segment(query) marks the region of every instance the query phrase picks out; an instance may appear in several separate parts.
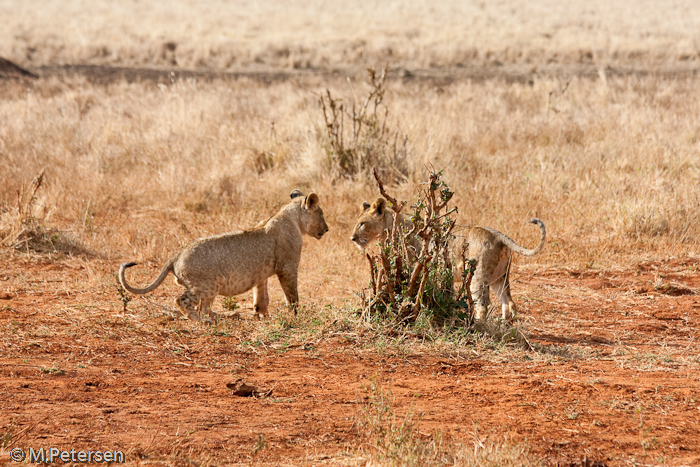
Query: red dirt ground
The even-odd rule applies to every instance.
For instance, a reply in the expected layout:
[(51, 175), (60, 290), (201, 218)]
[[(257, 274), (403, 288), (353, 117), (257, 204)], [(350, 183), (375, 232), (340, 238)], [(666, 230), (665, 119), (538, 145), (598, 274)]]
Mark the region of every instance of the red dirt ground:
[[(124, 451), (128, 464), (209, 465), (365, 465), (356, 421), (369, 396), (367, 389), (375, 376), (392, 394), (394, 412), (402, 415), (410, 409), (422, 415), (417, 428), (422, 436), (438, 429), (452, 441), (468, 445), (482, 439), (527, 444), (532, 454), (549, 465), (700, 465), (700, 323), (700, 261), (693, 259), (639, 264), (630, 269), (576, 271), (560, 268), (516, 268), (512, 275), (514, 293), (533, 351), (490, 351), (477, 347), (456, 352), (421, 352), (419, 346), (407, 345), (403, 351), (369, 342), (351, 330), (333, 329), (305, 342), (249, 344), (239, 337), (215, 334), (209, 327), (182, 320), (172, 321), (151, 313), (138, 312), (135, 300), (126, 315), (111, 282), (116, 265), (93, 259), (58, 259), (4, 253), (0, 270), (0, 435), (8, 446), (0, 452), (1, 463), (8, 462), (10, 448), (110, 449)], [(268, 398), (235, 397), (225, 385), (240, 377), (274, 391)], [(175, 295), (167, 291), (152, 300), (170, 304)], [(301, 283), (302, 297), (310, 284)]]

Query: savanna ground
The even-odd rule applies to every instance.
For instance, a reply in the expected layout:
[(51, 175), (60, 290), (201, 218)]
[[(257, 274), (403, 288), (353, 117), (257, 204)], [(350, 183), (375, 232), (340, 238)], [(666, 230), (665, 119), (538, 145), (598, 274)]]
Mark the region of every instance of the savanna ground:
[[(32, 79), (7, 68), (0, 70), (0, 265), (0, 463), (10, 463), (11, 448), (121, 449), (130, 465), (700, 465), (700, 296), (700, 6), (694, 1), (486, 2), (257, 2), (71, 2), (0, 1), (0, 55), (38, 76)], [(514, 298), (520, 309), (515, 329), (503, 325), (483, 334), (425, 323), (406, 328), (360, 318), (361, 292), (370, 279), (366, 261), (348, 239), (362, 201), (377, 198), (378, 190), (368, 176), (346, 173), (332, 153), (319, 99), (328, 90), (345, 104), (360, 103), (369, 91), (362, 68), (392, 64), (380, 116), (399, 143), (399, 157), (383, 159), (397, 198), (411, 200), (430, 167), (440, 170), (454, 191), (461, 222), (500, 229), (525, 246), (535, 245), (538, 231), (525, 221), (539, 216), (549, 228), (545, 249), (533, 259), (516, 258), (511, 273)], [(174, 250), (201, 236), (253, 226), (285, 204), (292, 188), (318, 192), (331, 231), (319, 241), (306, 239), (300, 272), (301, 309), (297, 318), (287, 311), (276, 279), (271, 280), (272, 318), (264, 323), (250, 318), (251, 295), (216, 302), (215, 309), (236, 308), (244, 319), (226, 318), (213, 327), (174, 318), (166, 312), (182, 289), (169, 280), (148, 296), (128, 297), (119, 293), (115, 276), (120, 262), (135, 260), (130, 280), (145, 285)], [(273, 392), (265, 397), (238, 397), (226, 386), (240, 378)], [(357, 144), (383, 155), (395, 147), (375, 135)]]

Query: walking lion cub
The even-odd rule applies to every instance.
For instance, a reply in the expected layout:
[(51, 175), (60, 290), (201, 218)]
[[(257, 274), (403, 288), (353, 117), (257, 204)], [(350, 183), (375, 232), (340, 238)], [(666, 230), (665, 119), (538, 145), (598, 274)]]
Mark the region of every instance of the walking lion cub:
[[(517, 310), (511, 296), (509, 274), (512, 252), (527, 256), (534, 256), (541, 250), (545, 242), (546, 232), (544, 223), (536, 218), (529, 221), (539, 227), (541, 232), (539, 244), (533, 249), (524, 248), (499, 231), (485, 227), (475, 226), (468, 228), (464, 234), (457, 237), (451, 248), (455, 262), (454, 272), (455, 280), (460, 280), (465, 266), (465, 260), (477, 260), (476, 268), (471, 280), (470, 289), (475, 305), (475, 320), (484, 321), (490, 304), (489, 292), (492, 288), (501, 302), (503, 320), (510, 321)], [(363, 203), (362, 212), (351, 234), (351, 239), (359, 248), (363, 249), (374, 240), (378, 239), (383, 242), (394, 223), (395, 213), (387, 204), (385, 198), (378, 198), (373, 204)], [(420, 252), (422, 241), (415, 236), (407, 239), (407, 244), (413, 247), (415, 252)], [(400, 213), (398, 224), (404, 233), (409, 232), (411, 223)]]
[(199, 321), (204, 313), (212, 320), (211, 304), (217, 295), (234, 296), (254, 288), (255, 311), (258, 317), (267, 317), (269, 301), (267, 281), (270, 276), (277, 275), (289, 306), (296, 312), (298, 300), (297, 279), (304, 234), (320, 239), (328, 230), (319, 201), (318, 195), (314, 193), (305, 196), (297, 189), (290, 194), (292, 201), (267, 221), (250, 230), (232, 232), (199, 239), (180, 249), (163, 268), (153, 283), (144, 288), (135, 288), (128, 284), (125, 277), (125, 271), (137, 263), (123, 263), (119, 270), (119, 279), (124, 289), (133, 294), (145, 294), (157, 288), (171, 271), (174, 275), (177, 283), (186, 287), (186, 291), (175, 301), (185, 317)]
[(486, 317), (490, 303), (489, 292), (493, 289), (501, 304), (503, 321), (509, 321), (515, 316), (516, 308), (511, 295), (509, 279), (509, 271), (513, 252), (526, 256), (534, 256), (542, 249), (546, 238), (545, 224), (539, 219), (533, 218), (529, 222), (538, 226), (541, 232), (539, 244), (534, 249), (527, 249), (521, 246), (504, 234), (494, 229), (485, 227), (475, 226), (468, 228), (466, 235), (457, 238), (453, 251), (466, 253), (463, 257), (460, 253), (457, 261), (455, 279), (461, 279), (461, 273), (464, 269), (464, 260), (476, 260), (476, 268), (471, 279), (470, 290), (475, 306), (475, 321), (483, 321)]

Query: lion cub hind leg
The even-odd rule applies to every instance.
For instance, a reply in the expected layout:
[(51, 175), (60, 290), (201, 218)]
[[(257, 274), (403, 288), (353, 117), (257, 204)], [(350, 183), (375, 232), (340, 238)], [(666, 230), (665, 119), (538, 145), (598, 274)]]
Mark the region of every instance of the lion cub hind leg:
[(491, 277), (488, 271), (487, 262), (483, 255), (476, 257), (477, 263), (470, 285), (470, 291), (474, 302), (475, 312), (475, 320), (479, 322), (486, 320), (490, 305), (490, 281)]
[(475, 308), (475, 321), (480, 322), (486, 320), (490, 305), (490, 290), (493, 277), (492, 273), (494, 265), (493, 258), (488, 254), (491, 250), (485, 249), (470, 256), (478, 261), (471, 281), (470, 288)]
[(498, 297), (501, 304), (502, 314), (503, 320), (507, 322), (512, 320), (515, 315), (516, 309), (515, 305), (512, 299), (509, 278), (509, 273), (512, 255), (509, 248), (502, 246), (498, 255), (498, 263), (494, 269), (491, 281), (491, 288)]
[(511, 296), (509, 280), (507, 273), (506, 275), (500, 277), (492, 283), (492, 288), (498, 297), (501, 304), (502, 312), (502, 319), (507, 322), (511, 321), (515, 316), (517, 310)]

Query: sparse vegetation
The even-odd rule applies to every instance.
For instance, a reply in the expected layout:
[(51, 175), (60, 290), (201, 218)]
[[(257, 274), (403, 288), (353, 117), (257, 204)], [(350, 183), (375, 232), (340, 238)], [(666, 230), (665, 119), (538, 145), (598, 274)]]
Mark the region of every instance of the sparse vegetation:
[(123, 307), (123, 312), (126, 313), (129, 302), (133, 299), (133, 296), (126, 291), (121, 284), (119, 280), (117, 275), (115, 273), (114, 277), (116, 282), (115, 286), (119, 299), (122, 303)]
[(234, 312), (240, 308), (238, 301), (235, 297), (223, 297), (222, 303), (225, 310)]
[(56, 376), (63, 375), (65, 372), (58, 365), (54, 364), (53, 366), (49, 367), (41, 367), (40, 370), (41, 373)]
[(2, 245), (17, 249), (34, 249), (42, 244), (51, 244), (53, 239), (50, 232), (42, 231), (41, 221), (34, 212), (37, 198), (37, 193), (44, 183), (45, 177), (45, 169), (42, 169), (30, 183), (22, 186), (16, 190), (16, 205), (13, 210), (9, 205), (6, 209), (7, 213), (3, 218), (2, 228), (0, 232), (3, 236)]
[(419, 467), (427, 466), (484, 467), (521, 467), (540, 466), (540, 462), (532, 458), (526, 447), (514, 445), (510, 443), (495, 443), (491, 440), (482, 439), (474, 432), (473, 447), (450, 440), (438, 431), (427, 435), (419, 432), (417, 426), (420, 416), (409, 409), (403, 417), (397, 416), (394, 412), (391, 392), (382, 386), (376, 377), (373, 377), (369, 388), (364, 389), (369, 393), (368, 401), (359, 414), (357, 425), (362, 435), (367, 441), (368, 453), (372, 460), (372, 465), (384, 466)]
[(257, 439), (253, 448), (253, 454), (254, 456), (259, 454), (262, 450), (268, 447), (267, 442), (264, 435), (263, 434), (259, 434)]
[(5, 448), (11, 444), (14, 436), (13, 428), (9, 428), (1, 433), (0, 436), (0, 448)]

